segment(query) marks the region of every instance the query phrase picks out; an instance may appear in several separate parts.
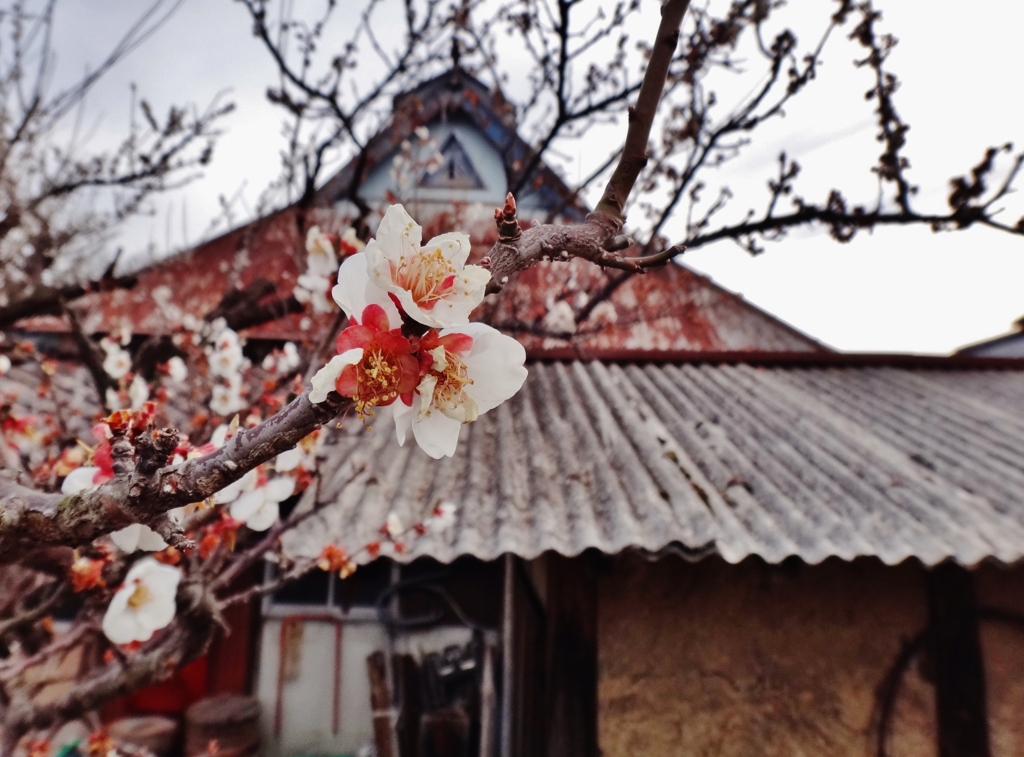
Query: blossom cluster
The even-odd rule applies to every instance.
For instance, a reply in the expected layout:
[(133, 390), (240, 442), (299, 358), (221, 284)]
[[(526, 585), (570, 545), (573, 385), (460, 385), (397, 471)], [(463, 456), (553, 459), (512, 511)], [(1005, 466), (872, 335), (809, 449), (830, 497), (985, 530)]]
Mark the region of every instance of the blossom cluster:
[[(237, 530), (243, 526), (253, 531), (265, 531), (279, 520), (279, 504), (310, 483), (321, 436), (318, 430), (307, 437), (294, 449), (282, 454), (272, 462), (259, 466), (206, 501), (167, 512), (168, 527), (182, 527), (190, 514), (201, 508), (222, 507), (221, 518), (203, 528), (199, 556), (206, 559), (222, 542), (231, 550)], [(181, 558), (166, 542), (160, 522), (152, 527), (143, 523), (133, 523), (109, 534), (110, 542), (121, 552), (127, 554), (139, 551), (156, 553), (156, 558), (144, 558), (135, 563), (108, 606), (103, 622), (104, 633), (117, 644), (146, 641), (156, 631), (166, 626), (174, 618), (174, 597), (182, 572), (173, 564)], [(113, 425), (129, 436), (148, 427), (156, 413), (154, 403), (149, 402), (138, 412), (119, 411), (92, 428), (97, 443), (92, 447), (83, 446), (85, 453), (65, 456), (69, 469), (62, 485), (62, 493), (75, 494), (95, 489), (115, 477), (112, 451)], [(237, 416), (231, 423), (218, 426), (208, 443), (193, 448), (183, 436), (168, 462), (175, 464), (211, 453), (225, 444), (240, 431)], [(104, 564), (111, 559), (111, 548), (100, 545), (100, 551), (106, 555), (101, 561), (78, 556), (72, 568), (71, 579), (76, 591), (103, 586), (102, 572)]]
[[(339, 305), (350, 320), (335, 342), (337, 354), (314, 377), (309, 401), (322, 402), (332, 390), (353, 399), (358, 415), (371, 416), (376, 408), (390, 406), (400, 444), (411, 436), (432, 458), (454, 455), (461, 427), (516, 394), (526, 377), (525, 352), (516, 341), (483, 324), (470, 322), (470, 313), (481, 303), (491, 273), (467, 262), (471, 246), (467, 234), (445, 233), (421, 245), (421, 230), (400, 205), (386, 211), (376, 237), (363, 247), (350, 231), (331, 238), (314, 227), (306, 238), (307, 270), (296, 284), (295, 296), (319, 313)], [(89, 557), (76, 554), (70, 577), (76, 591), (105, 588), (104, 568), (117, 554), (152, 553), (133, 562), (122, 584), (114, 590), (102, 623), (105, 634), (116, 644), (142, 643), (173, 621), (178, 584), (183, 580), (182, 555), (171, 545), (184, 529), (197, 543), (199, 560), (233, 548), (239, 530), (268, 531), (278, 522), (282, 503), (311, 483), (323, 434), (315, 431), (296, 447), (259, 466), (206, 500), (170, 511), (166, 517), (128, 525), (94, 547)], [(64, 478), (62, 492), (70, 495), (99, 487), (115, 477), (112, 443), (119, 433), (132, 439), (151, 428), (161, 403), (187, 380), (192, 365), (213, 382), (209, 411), (196, 414), (192, 423), (203, 429), (213, 416), (235, 419), (216, 428), (207, 443), (194, 447), (183, 434), (168, 462), (174, 464), (215, 451), (284, 401), (276, 395), (301, 391), (298, 377), (287, 381), (300, 365), (299, 350), (292, 342), (267, 354), (258, 365), (266, 374), (261, 394), (238, 335), (222, 322), (185, 324), (172, 340), (180, 355), (156, 367), (165, 384), (154, 389), (133, 370), (128, 333), (111, 335), (101, 342), (104, 369), (118, 384), (106, 401), (117, 412), (92, 428), (93, 442), (64, 450), (50, 468)], [(395, 514), (389, 517), (376, 538), (360, 550), (372, 557), (390, 550), (398, 555), (406, 549), (407, 538), (448, 527), (455, 518), (453, 505), (442, 503), (422, 522), (405, 529)], [(337, 547), (324, 553), (321, 566), (348, 576), (356, 567), (354, 556)], [(250, 407), (247, 394), (260, 398)]]
[[(302, 303), (308, 303), (316, 313), (332, 313), (334, 308), (330, 298), (333, 278), (338, 268), (338, 260), (332, 239), (320, 230), (318, 226), (313, 226), (308, 231), (306, 241), (307, 262), (306, 271), (298, 277), (293, 293), (295, 298)], [(354, 229), (348, 228), (338, 239), (338, 251), (346, 255), (354, 254), (362, 250), (364, 246), (355, 233)]]
[(221, 416), (228, 417), (246, 408), (248, 404), (242, 396), (243, 382), (241, 370), (246, 365), (247, 361), (243, 354), (237, 333), (225, 325), (206, 347), (207, 358), (210, 374), (218, 379), (213, 386), (210, 405), (211, 412)]
[(349, 318), (349, 326), (337, 337), (336, 354), (313, 378), (310, 402), (323, 402), (332, 390), (353, 399), (359, 416), (371, 415), (373, 407), (391, 406), (400, 445), (411, 435), (427, 454), (436, 459), (454, 454), (462, 424), (471, 422), (514, 395), (526, 380), (525, 351), (519, 343), (485, 324), (468, 322), (471, 312), (481, 303), (491, 273), (482, 267), (466, 264), (470, 251), (470, 238), (462, 232), (443, 233), (421, 246), (422, 231), (401, 205), (391, 205), (384, 214), (375, 239), (369, 241), (364, 252), (349, 256), (340, 267), (332, 296)]
[[(456, 506), (449, 502), (442, 502), (433, 508), (425, 519), (406, 528), (397, 514), (392, 511), (378, 531), (379, 538), (366, 544), (360, 551), (372, 558), (388, 553), (399, 555), (406, 553), (408, 548), (407, 539), (413, 536), (424, 536), (430, 533), (441, 533), (451, 528), (456, 518)], [(359, 555), (352, 555), (343, 547), (333, 544), (328, 544), (323, 548), (316, 565), (325, 572), (338, 572), (341, 579), (345, 579), (356, 571), (358, 565), (355, 558)]]

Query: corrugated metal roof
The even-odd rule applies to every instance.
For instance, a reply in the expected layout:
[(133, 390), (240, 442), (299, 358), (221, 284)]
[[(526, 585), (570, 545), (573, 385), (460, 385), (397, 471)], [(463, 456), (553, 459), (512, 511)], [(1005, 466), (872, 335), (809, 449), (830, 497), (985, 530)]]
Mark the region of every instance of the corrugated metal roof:
[(447, 562), (464, 553), (491, 560), (508, 551), (529, 558), (551, 549), (570, 556), (592, 546), (610, 554), (632, 546), (655, 550), (675, 544), (699, 554), (714, 550), (733, 563), (753, 554), (775, 563), (793, 554), (808, 562), (871, 555), (893, 564), (913, 556), (930, 565), (952, 556), (968, 566), (990, 556), (1009, 563), (1024, 557), (1024, 370), (953, 370), (879, 366), (757, 366), (746, 364), (624, 364), (596, 362), (535, 363), (518, 397), (465, 427), (458, 452), (453, 459), (434, 462), (415, 447), (398, 448), (387, 412), (381, 412), (371, 433), (364, 432), (354, 418), (347, 421), (328, 450), (318, 497), (334, 503), (286, 542), (292, 554), (316, 554), (329, 539), (351, 546), (370, 541), (391, 510), (411, 524), (442, 499), (458, 505), (457, 523), (446, 533), (414, 540), (403, 560), (426, 554)]

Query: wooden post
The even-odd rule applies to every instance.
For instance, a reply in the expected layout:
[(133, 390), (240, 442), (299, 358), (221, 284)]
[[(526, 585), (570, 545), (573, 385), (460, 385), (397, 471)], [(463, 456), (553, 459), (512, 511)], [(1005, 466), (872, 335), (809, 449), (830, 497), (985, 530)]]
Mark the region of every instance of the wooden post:
[(545, 703), (548, 721), (547, 754), (551, 757), (598, 757), (597, 724), (597, 596), (596, 575), (590, 554), (585, 553), (573, 558), (553, 554), (549, 556), (547, 588), (548, 606), (547, 618)]
[(395, 730), (396, 718), (392, 703), (392, 689), (388, 679), (385, 652), (378, 650), (367, 656), (368, 673), (370, 682), (370, 696), (377, 757), (399, 757), (397, 737)]
[(931, 649), (935, 670), (939, 757), (990, 757), (983, 660), (975, 612), (976, 608), (971, 577), (967, 570), (950, 560), (931, 570), (928, 575), (928, 594), (933, 633)]

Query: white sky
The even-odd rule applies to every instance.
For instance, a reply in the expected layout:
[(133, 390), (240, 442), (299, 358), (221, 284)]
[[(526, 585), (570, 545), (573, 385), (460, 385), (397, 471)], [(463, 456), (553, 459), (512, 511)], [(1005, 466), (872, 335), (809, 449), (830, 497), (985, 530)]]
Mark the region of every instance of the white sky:
[[(809, 334), (839, 349), (855, 351), (943, 352), (1003, 332), (1024, 312), (1024, 239), (982, 229), (936, 235), (923, 228), (878, 230), (847, 245), (836, 244), (824, 231), (791, 235), (755, 259), (727, 241), (685, 255), (685, 262)], [(176, 249), (200, 241), (217, 209), (217, 196), (241, 193), (251, 204), (279, 170), (280, 114), (265, 102), (264, 91), (277, 79), (269, 57), (250, 33), (245, 10), (230, 0), (187, 0), (166, 25), (91, 95), (86, 122), (98, 146), (123, 133), (128, 119), (128, 84), (133, 81), (161, 114), (172, 101), (204, 104), (224, 90), (237, 105), (205, 177), (163, 202), (154, 217), (135, 220), (122, 241), (130, 251)], [(916, 206), (923, 212), (944, 210), (948, 179), (977, 163), (985, 147), (1010, 141), (1024, 144), (1024, 126), (1016, 82), (1024, 60), (1018, 31), (1024, 27), (1024, 4), (978, 0), (967, 6), (947, 0), (927, 4), (876, 0), (885, 15), (881, 27), (901, 39), (889, 65), (902, 80), (896, 106), (911, 125), (906, 152), (912, 167), (909, 178), (923, 189)], [(758, 132), (748, 156), (729, 167), (729, 183), (756, 208), (779, 151), (785, 147), (804, 167), (797, 191), (816, 201), (837, 184), (852, 202), (873, 203), (877, 185), (866, 171), (879, 153), (869, 104), (861, 97), (870, 80), (849, 64), (859, 50), (837, 35), (814, 88), (788, 109), (787, 117)], [(59, 7), (55, 40), (61, 79), (79, 73), (104, 53), (145, 4), (123, 0), (66, 0)], [(792, 0), (797, 21), (830, 12), (835, 4)], [(1015, 220), (1024, 210), (1015, 197), (1005, 216)], [(658, 3), (644, 0), (646, 18), (656, 17)], [(514, 100), (516, 82), (505, 87)], [(612, 147), (594, 153), (599, 160)], [(614, 139), (600, 129), (599, 139)]]

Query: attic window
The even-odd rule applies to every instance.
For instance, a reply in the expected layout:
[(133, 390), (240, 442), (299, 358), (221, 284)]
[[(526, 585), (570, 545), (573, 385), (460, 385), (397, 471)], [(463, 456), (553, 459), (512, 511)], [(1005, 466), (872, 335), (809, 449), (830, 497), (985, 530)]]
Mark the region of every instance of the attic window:
[(425, 188), (471, 189), (481, 189), (485, 186), (462, 145), (454, 134), (450, 134), (440, 150), (443, 160), (441, 166), (433, 172), (425, 172), (420, 178), (418, 185)]

